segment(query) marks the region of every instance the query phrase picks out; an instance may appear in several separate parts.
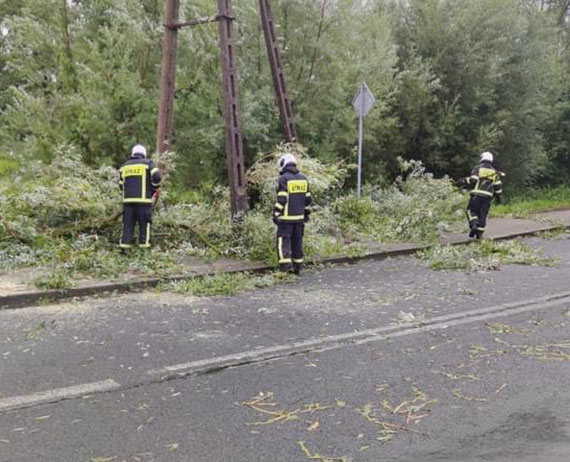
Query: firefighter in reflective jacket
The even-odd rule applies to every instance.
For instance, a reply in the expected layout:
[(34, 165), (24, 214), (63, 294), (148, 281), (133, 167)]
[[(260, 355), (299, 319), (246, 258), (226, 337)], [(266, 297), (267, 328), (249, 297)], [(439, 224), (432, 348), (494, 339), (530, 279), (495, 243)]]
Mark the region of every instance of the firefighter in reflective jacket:
[(472, 170), (471, 176), (464, 180), (465, 184), (471, 188), (467, 212), (470, 230), (469, 237), (474, 238), (481, 239), (485, 230), (487, 217), (493, 198), (500, 204), (502, 200), (502, 184), (501, 177), (505, 175), (497, 170), (492, 166), (493, 158), (493, 154), (489, 152), (485, 152), (481, 154), (481, 163)]
[(137, 222), (139, 226), (139, 234), (138, 247), (145, 248), (150, 248), (150, 233), (152, 220), (153, 204), (159, 192), (161, 177), (159, 169), (154, 166), (152, 160), (147, 159), (146, 147), (137, 145), (132, 148), (131, 157), (120, 169), (120, 183), (123, 193), (123, 230), (120, 245), (121, 249), (127, 249), (133, 247), (133, 239), (134, 229)]
[(300, 274), (303, 262), (303, 245), (304, 223), (308, 222), (311, 209), (311, 195), (307, 178), (299, 172), (295, 157), (291, 154), (285, 154), (279, 158), (278, 163), (280, 174), (277, 190), (277, 200), (274, 207), (273, 221), (277, 226), (277, 246), (280, 271), (293, 271), (296, 275)]

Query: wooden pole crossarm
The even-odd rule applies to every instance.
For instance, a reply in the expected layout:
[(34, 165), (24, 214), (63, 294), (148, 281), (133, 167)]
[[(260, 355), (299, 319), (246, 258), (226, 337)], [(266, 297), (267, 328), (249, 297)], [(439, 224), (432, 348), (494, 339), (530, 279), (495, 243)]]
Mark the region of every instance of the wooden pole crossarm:
[(184, 22), (175, 24), (164, 24), (164, 27), (171, 29), (178, 29), (184, 27), (193, 26), (215, 22), (219, 21), (222, 18), (226, 18), (231, 20), (235, 20), (235, 17), (224, 15), (218, 15), (220, 14), (212, 16), (199, 18)]

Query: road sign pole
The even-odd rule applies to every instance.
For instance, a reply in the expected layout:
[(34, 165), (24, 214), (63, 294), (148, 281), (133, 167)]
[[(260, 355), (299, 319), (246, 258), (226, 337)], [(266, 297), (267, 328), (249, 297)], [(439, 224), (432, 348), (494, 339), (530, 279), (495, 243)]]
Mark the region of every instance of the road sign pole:
[(352, 104), (359, 117), (358, 142), (358, 158), (357, 181), (357, 197), (361, 197), (362, 175), (362, 155), (363, 133), (363, 119), (368, 113), (375, 103), (375, 99), (368, 87), (364, 82), (359, 87), (358, 91), (353, 100)]
[(362, 109), (364, 101), (364, 93), (361, 85), (361, 109), (359, 112), (359, 120), (358, 143), (358, 159), (357, 182), (357, 197), (361, 197), (361, 189), (362, 167), (362, 152), (363, 130), (363, 118)]

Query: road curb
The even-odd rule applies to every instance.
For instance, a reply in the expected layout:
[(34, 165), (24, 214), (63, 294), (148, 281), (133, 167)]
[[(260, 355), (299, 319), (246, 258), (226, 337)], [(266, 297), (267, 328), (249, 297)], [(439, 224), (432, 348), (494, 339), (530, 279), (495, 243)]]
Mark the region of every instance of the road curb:
[[(21, 308), (41, 303), (48, 303), (61, 300), (114, 293), (123, 293), (157, 287), (160, 283), (181, 281), (220, 274), (245, 273), (256, 273), (261, 274), (274, 270), (275, 267), (260, 263), (253, 265), (249, 263), (241, 267), (237, 267), (227, 270), (204, 271), (191, 274), (178, 275), (161, 278), (150, 278), (138, 279), (126, 282), (114, 282), (57, 290), (32, 291), (3, 296), (0, 296), (0, 310)], [(392, 249), (374, 250), (361, 255), (341, 255), (319, 259), (309, 263), (309, 265), (338, 264), (354, 264), (364, 260), (382, 260), (387, 258), (414, 254), (420, 250), (428, 249), (438, 244), (458, 245), (469, 244), (476, 241), (468, 238), (463, 238), (448, 242), (439, 242), (435, 244), (403, 244)], [(570, 229), (570, 225), (562, 225), (546, 225), (536, 229), (513, 232), (490, 237), (490, 240), (504, 240), (535, 235), (542, 232), (560, 229)]]

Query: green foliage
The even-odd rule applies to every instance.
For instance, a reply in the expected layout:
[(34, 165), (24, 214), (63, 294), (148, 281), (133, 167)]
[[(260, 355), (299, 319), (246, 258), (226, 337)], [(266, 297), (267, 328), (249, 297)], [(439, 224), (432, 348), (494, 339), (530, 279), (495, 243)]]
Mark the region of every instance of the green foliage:
[(46, 274), (38, 277), (33, 280), (34, 285), (38, 288), (43, 289), (65, 289), (70, 288), (73, 284), (68, 270), (64, 268), (58, 268)]
[(465, 203), (465, 197), (457, 191), (452, 182), (448, 177), (437, 179), (418, 161), (411, 161), (407, 162), (400, 159), (400, 169), (403, 176), (398, 177), (395, 184), (383, 191), (378, 192), (376, 197), (382, 205), (381, 212), (388, 217), (385, 226), (389, 240), (397, 241), (418, 240), (432, 240), (442, 233), (454, 230), (453, 225), (463, 219), (463, 210)]
[[(39, 247), (34, 247), (21, 243), (6, 240), (0, 243), (0, 274), (15, 269), (30, 266), (35, 266), (39, 265), (41, 261), (48, 258), (53, 254), (47, 249)], [(3, 237), (7, 239), (4, 233), (0, 230), (0, 238)]]
[(45, 231), (56, 227), (73, 224), (80, 220), (97, 219), (111, 215), (120, 204), (117, 186), (118, 172), (108, 167), (93, 169), (84, 164), (77, 148), (69, 145), (64, 145), (55, 149), (54, 160), (49, 164), (29, 161), (11, 180), (0, 183), (0, 219), (12, 232), (28, 241), (35, 239), (42, 239)]
[(0, 176), (5, 175), (7, 175), (13, 173), (18, 170), (19, 166), (20, 168), (20, 163), (18, 159), (5, 158), (1, 157), (0, 158)]
[[(399, 3), (382, 0), (319, 2), (280, 0), (274, 6), (276, 32), (282, 51), (286, 81), (300, 139), (310, 157), (331, 165), (355, 160), (356, 116), (350, 103), (359, 82), (367, 81), (378, 103), (366, 118), (364, 137), (364, 181), (372, 187), (388, 185), (399, 173), (397, 157), (419, 160), (436, 175), (465, 176), (482, 150), (494, 150), (498, 165), (509, 173), (507, 189), (566, 182), (570, 176), (570, 142), (567, 137), (570, 115), (568, 7), (562, 2), (521, 2), (517, 0), (414, 0)], [(18, 159), (52, 160), (55, 146), (74, 144), (88, 165), (119, 165), (135, 141), (154, 146), (161, 51), (162, 6), (155, 0), (107, 0), (62, 2), (58, 0), (1, 1), (0, 67), (0, 143)], [(172, 174), (180, 196), (189, 187), (208, 194), (214, 185), (226, 183), (225, 139), (220, 108), (219, 59), (217, 26), (194, 27), (179, 35), (175, 121), (176, 170)], [(258, 154), (279, 143), (282, 137), (256, 0), (245, 0), (234, 5), (236, 52), (246, 165), (259, 161)], [(181, 1), (181, 19), (215, 14), (211, 0)], [(347, 186), (354, 184), (353, 176), (343, 179)]]
[[(306, 231), (307, 257), (362, 250), (363, 241), (427, 241), (463, 222), (464, 198), (456, 192), (449, 177), (466, 177), (483, 149), (495, 152), (498, 167), (507, 172), (506, 198), (515, 191), (567, 183), (570, 176), (570, 103), (568, 6), (560, 1), (479, 0), (335, 1), (277, 0), (273, 10), (289, 94), (302, 147), (281, 145), (282, 135), (256, 0), (235, 3), (235, 40), (245, 161), (252, 208), (236, 230), (229, 218), (225, 140), (220, 100), (218, 27), (196, 27), (179, 34), (175, 113), (175, 151), (158, 160), (165, 174), (164, 205), (155, 217), (157, 255), (132, 253), (132, 271), (169, 273), (184, 256), (253, 258), (274, 263), (274, 228), (270, 218), (277, 172), (275, 161), (282, 152), (293, 150), (311, 182), (317, 206)], [(100, 226), (119, 206), (115, 168), (125, 160), (132, 145), (139, 142), (154, 147), (163, 24), (161, 3), (154, 0), (28, 1), (0, 0), (0, 145), (0, 271), (27, 265), (59, 265), (77, 272), (111, 278), (130, 267), (114, 253), (119, 234), (117, 226)], [(364, 121), (364, 195), (360, 200), (347, 192), (353, 188), (357, 119), (350, 102), (360, 81), (367, 81), (378, 102)], [(563, 188), (539, 197), (516, 197), (504, 206), (493, 207), (492, 214), (523, 213), (568, 202)], [(181, 1), (181, 19), (216, 14), (211, 0)], [(75, 249), (74, 239), (89, 242)]]
[(338, 218), (339, 224), (346, 238), (364, 240), (379, 240), (383, 242), (404, 241), (419, 241), (432, 240), (442, 233), (451, 231), (462, 218), (465, 199), (454, 187), (449, 178), (435, 179), (420, 162), (414, 161), (407, 162), (399, 158), (401, 175), (394, 184), (386, 188), (376, 188), (369, 190), (360, 198), (350, 195), (338, 198), (333, 205), (333, 209)]
[(470, 245), (453, 246), (449, 245), (437, 246), (418, 252), (418, 256), (427, 262), (430, 267), (436, 270), (464, 270), (475, 271), (480, 270), (484, 271), (500, 269), (503, 265), (510, 264), (552, 266), (556, 263), (553, 259), (542, 257), (539, 251), (531, 248), (520, 240), (506, 241), (492, 241), (484, 240)]
[(279, 283), (290, 282), (294, 280), (293, 276), (282, 273), (271, 273), (261, 276), (255, 276), (248, 273), (225, 273), (217, 275), (193, 278), (188, 280), (166, 283), (161, 286), (162, 290), (170, 291), (183, 294), (202, 296), (231, 295), (256, 288), (263, 288), (272, 286)]
[[(465, 174), (474, 162), (476, 154), (487, 149), (495, 152), (498, 165), (509, 174), (511, 185), (524, 186), (536, 179), (540, 166), (544, 164), (544, 141), (541, 132), (551, 119), (555, 102), (561, 95), (562, 86), (560, 78), (563, 62), (559, 59), (557, 30), (550, 16), (525, 9), (518, 0), (483, 0), (475, 2), (467, 0), (414, 0), (395, 15), (397, 41), (401, 47), (401, 66), (410, 71), (419, 65), (426, 69), (424, 73), (433, 76), (423, 81), (434, 83), (426, 97), (419, 98), (421, 113), (413, 99), (405, 99), (405, 105), (398, 108), (401, 120), (406, 121), (402, 132), (410, 142), (405, 157), (419, 158), (437, 174), (447, 173), (457, 177)], [(422, 90), (429, 88), (423, 83), (418, 84)], [(421, 95), (422, 91), (417, 91), (410, 96)], [(408, 117), (409, 112), (417, 116), (413, 118)]]
[(348, 168), (341, 162), (334, 164), (327, 164), (307, 155), (305, 148), (299, 144), (290, 145), (286, 144), (280, 144), (271, 152), (267, 154), (259, 154), (258, 158), (248, 170), (246, 176), (249, 194), (255, 198), (263, 208), (274, 204), (279, 171), (277, 163), (280, 156), (286, 153), (291, 153), (296, 157), (299, 169), (309, 178), (311, 191), (317, 203), (329, 199), (331, 195), (337, 194), (342, 187), (348, 175)]
[(356, 235), (359, 233), (368, 233), (379, 228), (386, 219), (382, 216), (380, 203), (367, 196), (358, 198), (356, 195), (351, 194), (346, 196), (340, 197), (333, 203), (333, 211), (338, 215), (338, 219), (345, 235)]
[(561, 209), (570, 207), (570, 187), (562, 185), (558, 187), (529, 190), (509, 197), (506, 203), (499, 205), (494, 205), (491, 209), (490, 215), (495, 217), (508, 215), (519, 216), (528, 216), (534, 213), (543, 211)]
[(53, 147), (63, 143), (73, 143), (81, 147), (82, 154), (88, 162), (121, 161), (128, 148), (138, 140), (150, 144), (149, 134), (155, 130), (157, 71), (155, 64), (159, 58), (161, 29), (159, 12), (144, 7), (143, 3), (138, 0), (94, 2), (60, 2), (55, 0), (37, 1), (30, 0), (23, 9), (5, 17), (2, 23), (5, 31), (3, 38), (6, 60), (12, 79), (0, 96), (7, 104), (0, 114), (4, 128), (0, 133), (0, 138), (21, 157), (51, 159)]
[(210, 194), (193, 195), (194, 203), (181, 200), (157, 211), (153, 221), (153, 248), (149, 251), (134, 249), (125, 255), (119, 254), (117, 246), (120, 236), (120, 223), (105, 221), (120, 208), (120, 194), (117, 184), (117, 172), (108, 167), (90, 168), (83, 162), (74, 146), (61, 146), (50, 164), (32, 164), (35, 168), (18, 173), (17, 181), (0, 181), (0, 272), (27, 266), (49, 267), (74, 277), (88, 275), (99, 278), (118, 278), (126, 273), (159, 277), (180, 273), (182, 269), (181, 260), (188, 256), (197, 256), (207, 260), (222, 256), (260, 261), (276, 265), (275, 227), (270, 218), (275, 199), (276, 159), (284, 149), (296, 149), (301, 169), (308, 174), (315, 198), (314, 212), (305, 230), (305, 252), (307, 260), (341, 254), (363, 255), (369, 242), (416, 241), (430, 240), (459, 221), (463, 222), (463, 215), (458, 212), (464, 200), (453, 188), (448, 179), (435, 180), (418, 162), (401, 162), (402, 175), (394, 186), (369, 190), (360, 198), (339, 195), (339, 185), (346, 179), (347, 169), (339, 165), (328, 166), (305, 155), (300, 146), (288, 147), (281, 146), (264, 161), (257, 162), (247, 174), (250, 191), (258, 191), (258, 200), (250, 211), (239, 219), (237, 225), (231, 221), (228, 189), (223, 187), (214, 188)]

